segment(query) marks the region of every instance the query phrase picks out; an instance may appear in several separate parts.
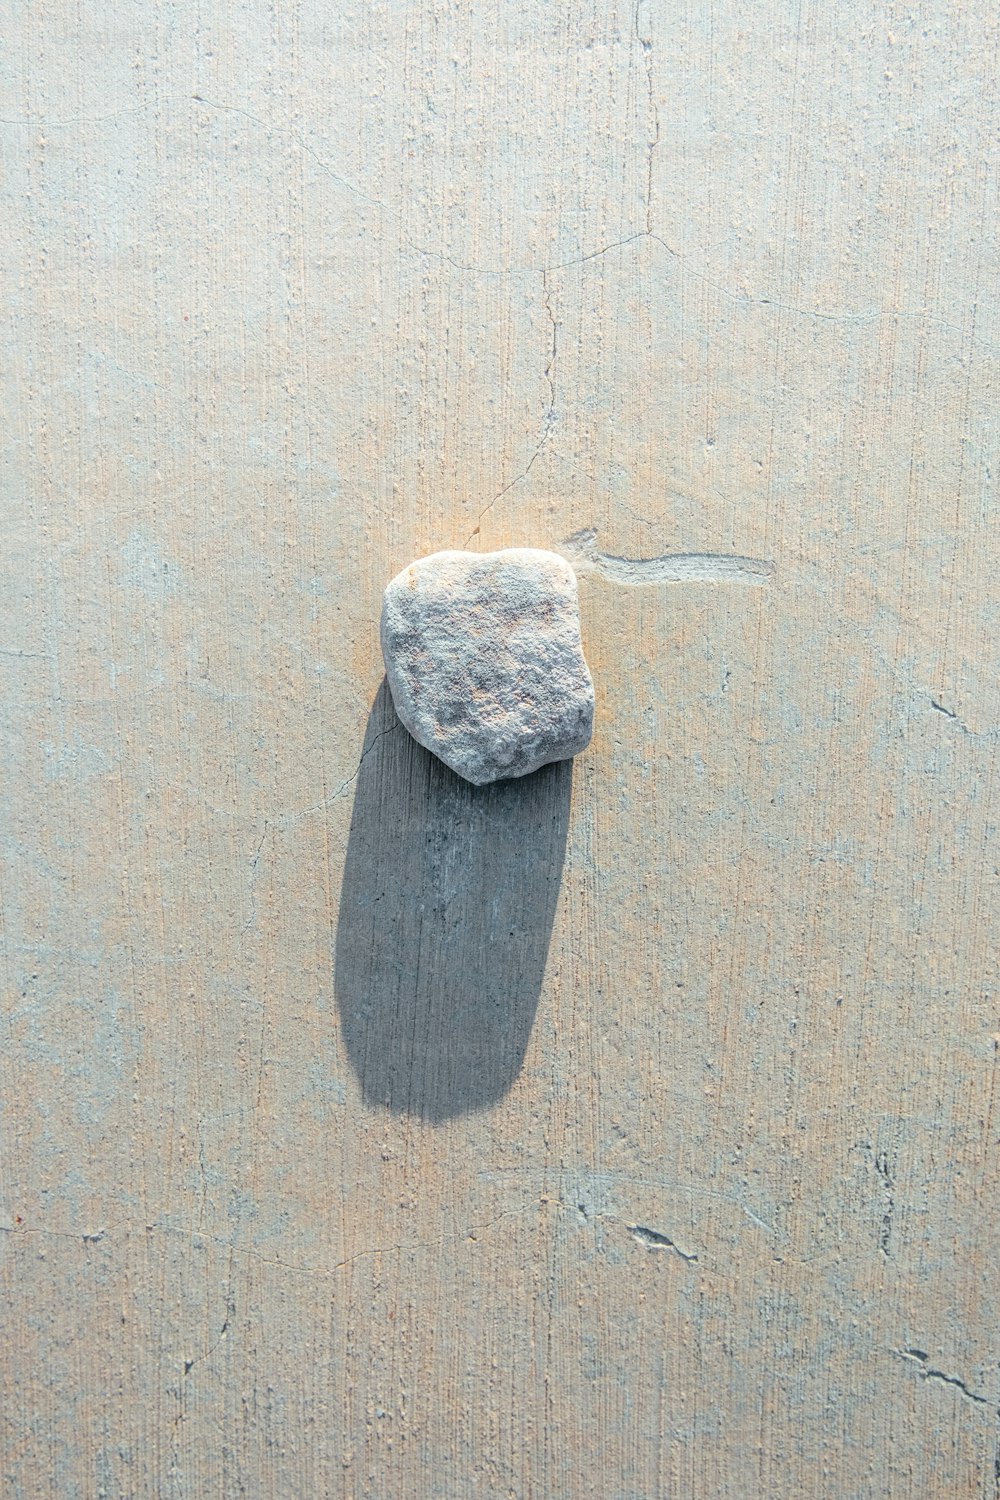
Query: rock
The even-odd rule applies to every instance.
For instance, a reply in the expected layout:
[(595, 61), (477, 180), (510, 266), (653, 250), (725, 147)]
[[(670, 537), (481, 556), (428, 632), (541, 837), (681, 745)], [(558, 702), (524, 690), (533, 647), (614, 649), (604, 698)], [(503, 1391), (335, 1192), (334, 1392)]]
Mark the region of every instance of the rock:
[(569, 758), (586, 748), (593, 730), (594, 689), (581, 644), (576, 577), (566, 559), (545, 550), (518, 548), (483, 554), (445, 550), (411, 563), (386, 587), (381, 620), (381, 643), (390, 690), (400, 720), (414, 737), (466, 780), (478, 785), (529, 773), (550, 762)]

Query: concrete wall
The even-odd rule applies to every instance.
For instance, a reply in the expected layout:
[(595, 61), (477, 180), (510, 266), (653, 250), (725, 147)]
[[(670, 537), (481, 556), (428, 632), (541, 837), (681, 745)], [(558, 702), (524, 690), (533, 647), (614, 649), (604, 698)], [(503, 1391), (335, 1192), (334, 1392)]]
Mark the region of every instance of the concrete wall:
[[(821, 0), (441, 3), (6, 0), (2, 7), (3, 345), (0, 1187), (1, 1487), (5, 1497), (288, 1497), (753, 1500), (1000, 1497), (997, 1175), (997, 946), (998, 21), (994, 5)], [(376, 616), (385, 579), (414, 556), (446, 546), (559, 545), (584, 530), (583, 629), (599, 697), (595, 741), (575, 765), (479, 794), (446, 775), (395, 726), (381, 686)], [(741, 577), (710, 561), (717, 553), (755, 560)], [(686, 580), (658, 558), (696, 554)]]

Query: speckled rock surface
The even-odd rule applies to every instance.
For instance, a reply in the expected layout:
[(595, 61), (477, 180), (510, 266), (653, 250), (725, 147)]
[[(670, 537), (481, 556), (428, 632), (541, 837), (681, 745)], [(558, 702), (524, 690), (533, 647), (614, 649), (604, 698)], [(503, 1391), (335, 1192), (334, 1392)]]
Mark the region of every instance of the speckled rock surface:
[(465, 779), (478, 785), (527, 774), (551, 762), (566, 759), (583, 750), (592, 738), (594, 689), (582, 650), (575, 574), (564, 558), (544, 550), (521, 548), (482, 554), (445, 550), (409, 564), (385, 589), (380, 636), (389, 685), (398, 716), (413, 736)]

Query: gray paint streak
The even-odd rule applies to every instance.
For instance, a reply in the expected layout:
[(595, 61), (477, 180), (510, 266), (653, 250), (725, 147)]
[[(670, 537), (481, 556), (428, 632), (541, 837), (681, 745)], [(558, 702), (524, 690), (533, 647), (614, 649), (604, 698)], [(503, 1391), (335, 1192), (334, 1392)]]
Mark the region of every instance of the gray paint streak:
[(594, 571), (616, 583), (636, 587), (675, 582), (764, 584), (770, 581), (774, 573), (774, 564), (761, 559), (712, 553), (669, 553), (647, 558), (627, 558), (606, 553), (597, 549), (597, 532), (585, 528), (563, 542), (556, 549), (569, 559), (578, 572)]

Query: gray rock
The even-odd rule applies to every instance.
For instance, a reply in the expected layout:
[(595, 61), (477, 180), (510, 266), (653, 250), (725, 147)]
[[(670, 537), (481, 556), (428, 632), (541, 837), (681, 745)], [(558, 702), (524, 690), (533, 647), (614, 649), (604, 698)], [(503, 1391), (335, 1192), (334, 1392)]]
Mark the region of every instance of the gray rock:
[(380, 636), (389, 686), (398, 716), (412, 735), (466, 780), (478, 785), (528, 774), (547, 763), (572, 757), (590, 743), (595, 694), (581, 645), (576, 576), (566, 560), (546, 550), (519, 548), (483, 554), (446, 550), (413, 562), (385, 588)]

